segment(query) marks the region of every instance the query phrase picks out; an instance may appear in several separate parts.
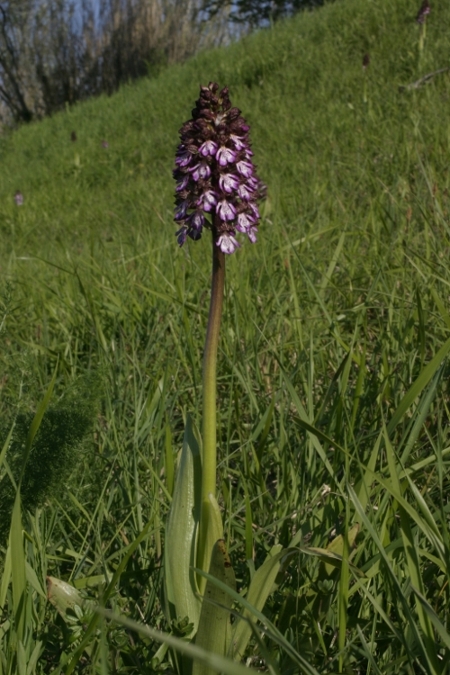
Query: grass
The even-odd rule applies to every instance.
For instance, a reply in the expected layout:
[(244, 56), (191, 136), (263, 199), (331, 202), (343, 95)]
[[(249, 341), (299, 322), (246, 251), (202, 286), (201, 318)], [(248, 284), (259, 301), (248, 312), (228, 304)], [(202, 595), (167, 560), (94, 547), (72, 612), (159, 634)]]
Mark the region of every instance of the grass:
[[(161, 565), (165, 523), (173, 485), (173, 466), (188, 412), (200, 424), (201, 355), (207, 316), (210, 268), (207, 241), (178, 251), (172, 221), (172, 167), (179, 126), (188, 118), (200, 84), (213, 80), (229, 85), (232, 99), (251, 124), (256, 164), (269, 189), (258, 244), (246, 245), (227, 261), (226, 301), (219, 360), (219, 491), (228, 541), (239, 588), (244, 588), (272, 545), (294, 546), (296, 552), (265, 608), (266, 628), (247, 653), (247, 665), (270, 667), (273, 673), (447, 673), (450, 659), (449, 606), (450, 557), (448, 464), (449, 240), (449, 127), (445, 112), (450, 92), (448, 73), (437, 74), (427, 85), (399, 90), (448, 64), (450, 8), (433, 6), (422, 51), (415, 9), (407, 2), (343, 0), (255, 34), (230, 47), (205, 53), (108, 97), (94, 100), (0, 138), (0, 266), (2, 278), (1, 393), (2, 434), (1, 481), (16, 474), (7, 436), (18, 414), (14, 449), (26, 442), (25, 419), (32, 420), (57, 369), (47, 415), (86, 409), (86, 386), (95, 388), (90, 409), (94, 429), (73, 446), (76, 470), (56, 491), (54, 476), (46, 499), (21, 512), (17, 501), (1, 516), (14, 522), (9, 547), (3, 544), (0, 590), (0, 673), (154, 673), (168, 665), (153, 633), (86, 614), (65, 621), (45, 600), (45, 576), (62, 577), (127, 620), (183, 635), (183, 624), (169, 627), (163, 618)], [(22, 524), (25, 530), (24, 564), (9, 564), (20, 553)], [(29, 457), (40, 464), (38, 435)], [(25, 204), (17, 208), (12, 197), (19, 189)], [(59, 464), (47, 460), (44, 466), (50, 475)], [(370, 66), (363, 72), (363, 54), (370, 53)], [(342, 557), (330, 564), (333, 546)], [(17, 601), (25, 588), (25, 608)]]

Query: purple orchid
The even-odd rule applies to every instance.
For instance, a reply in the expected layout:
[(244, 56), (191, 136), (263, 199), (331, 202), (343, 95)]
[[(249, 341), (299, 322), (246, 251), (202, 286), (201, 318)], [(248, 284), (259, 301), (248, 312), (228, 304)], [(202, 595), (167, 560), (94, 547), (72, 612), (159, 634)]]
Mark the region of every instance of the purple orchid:
[[(265, 187), (256, 174), (249, 142), (249, 128), (238, 109), (231, 106), (227, 86), (220, 91), (217, 83), (211, 83), (206, 87), (201, 87), (200, 96), (192, 113), (192, 118), (183, 125), (180, 131), (180, 143), (176, 152), (174, 176), (176, 181), (175, 218), (179, 228), (176, 234), (178, 243), (181, 247), (188, 237), (197, 241), (201, 236), (203, 227), (212, 230), (215, 242), (223, 253), (232, 254), (239, 246), (236, 236), (237, 232), (246, 234), (253, 244), (256, 240), (257, 228), (260, 218), (257, 201), (264, 196)], [(211, 222), (204, 216), (211, 215)]]
[(420, 24), (424, 24), (426, 20), (426, 18), (430, 13), (431, 9), (430, 5), (429, 0), (423, 0), (423, 1), (416, 18), (416, 22)]

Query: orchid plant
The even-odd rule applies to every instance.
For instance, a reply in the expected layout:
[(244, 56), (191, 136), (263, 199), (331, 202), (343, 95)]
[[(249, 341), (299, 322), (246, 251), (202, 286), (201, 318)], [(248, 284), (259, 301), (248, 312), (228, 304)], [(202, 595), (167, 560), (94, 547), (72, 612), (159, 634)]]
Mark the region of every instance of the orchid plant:
[[(176, 233), (179, 245), (183, 246), (188, 238), (194, 241), (200, 240), (205, 229), (212, 233), (212, 283), (209, 315), (203, 361), (203, 416), (202, 437), (196, 434), (190, 417), (186, 422), (185, 436), (174, 489), (173, 500), (166, 529), (165, 568), (165, 584), (168, 618), (177, 624), (189, 622), (188, 636), (195, 644), (218, 654), (241, 659), (251, 634), (251, 627), (244, 617), (234, 623), (231, 631), (230, 610), (235, 592), (234, 574), (224, 541), (220, 509), (216, 500), (216, 378), (217, 356), (224, 290), (226, 256), (235, 252), (240, 245), (237, 237), (245, 234), (252, 244), (256, 242), (260, 215), (257, 202), (265, 196), (265, 186), (257, 175), (249, 139), (249, 127), (238, 108), (232, 106), (227, 88), (220, 89), (216, 82), (202, 87), (190, 120), (182, 126), (175, 162), (176, 197), (175, 220), (179, 228)], [(286, 553), (278, 546), (271, 551), (268, 558), (254, 576), (246, 598), (259, 612), (263, 607)], [(178, 665), (178, 672), (198, 674), (216, 672), (199, 663)]]

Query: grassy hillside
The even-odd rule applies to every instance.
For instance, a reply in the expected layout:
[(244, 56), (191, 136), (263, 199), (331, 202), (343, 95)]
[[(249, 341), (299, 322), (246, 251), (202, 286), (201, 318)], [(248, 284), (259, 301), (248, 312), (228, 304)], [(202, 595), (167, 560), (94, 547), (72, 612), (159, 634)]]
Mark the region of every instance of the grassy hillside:
[[(440, 72), (415, 87), (420, 78), (450, 65), (450, 6), (434, 1), (424, 31), (414, 20), (419, 7), (406, 0), (342, 0), (249, 37), (227, 48), (206, 53), (109, 97), (94, 100), (0, 138), (0, 264), (3, 313), (0, 382), (3, 442), (19, 409), (20, 423), (0, 475), (11, 493), (10, 474), (20, 470), (27, 416), (37, 408), (57, 367), (51, 414), (71, 431), (66, 411), (90, 407), (94, 428), (82, 443), (67, 440), (49, 420), (36, 447), (31, 472), (44, 469), (47, 492), (35, 499), (31, 473), (25, 495), (30, 618), (27, 659), (36, 648), (36, 673), (59, 672), (80, 642), (82, 619), (67, 628), (46, 603), (43, 590), (46, 573), (86, 588), (111, 578), (132, 542), (150, 524), (113, 592), (113, 607), (141, 622), (167, 629), (162, 616), (160, 559), (170, 498), (170, 459), (180, 446), (185, 414), (200, 422), (201, 361), (208, 306), (210, 267), (208, 238), (179, 250), (174, 235), (172, 170), (180, 125), (189, 117), (200, 86), (213, 80), (230, 87), (230, 97), (250, 123), (255, 162), (269, 190), (257, 245), (246, 244), (227, 260), (227, 284), (219, 366), (220, 493), (230, 550), (241, 587), (274, 543), (302, 546), (264, 611), (294, 650), (320, 673), (446, 673), (449, 667), (450, 541), (448, 535), (448, 433), (449, 269), (449, 72)], [(76, 672), (156, 672), (156, 643), (113, 626), (92, 635), (88, 651), (80, 653)], [(331, 571), (304, 547), (325, 547), (339, 534), (358, 529), (352, 564)], [(276, 673), (310, 672), (278, 641), (265, 638), (266, 652), (255, 646), (249, 657), (263, 656)], [(0, 672), (15, 672), (14, 629), (0, 620)], [(64, 453), (73, 478), (52, 476), (51, 453)], [(13, 612), (6, 576), (0, 588), (0, 604)], [(8, 525), (13, 496), (0, 500)], [(17, 189), (25, 196), (22, 207), (13, 202)]]

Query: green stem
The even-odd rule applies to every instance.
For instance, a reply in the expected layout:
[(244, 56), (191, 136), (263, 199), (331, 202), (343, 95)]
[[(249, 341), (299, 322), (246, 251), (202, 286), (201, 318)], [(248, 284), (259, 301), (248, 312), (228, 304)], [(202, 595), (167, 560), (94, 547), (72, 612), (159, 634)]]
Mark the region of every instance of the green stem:
[(203, 361), (203, 459), (202, 482), (202, 502), (207, 501), (209, 493), (216, 494), (216, 370), (218, 345), (223, 303), (225, 272), (225, 261), (224, 254), (216, 244), (216, 237), (213, 232), (212, 243), (212, 285), (208, 323)]
[[(225, 258), (223, 253), (217, 245), (217, 237), (214, 229), (212, 239), (212, 285), (209, 315), (203, 362), (203, 434), (201, 509), (197, 555), (197, 566), (204, 571), (209, 571), (209, 567), (212, 549), (217, 539), (223, 536), (220, 514), (215, 506), (216, 484), (217, 445), (216, 440), (216, 370), (218, 345), (223, 303), (225, 272)], [(199, 576), (198, 581), (200, 592), (204, 591), (205, 579)], [(213, 504), (209, 495), (213, 498)]]

